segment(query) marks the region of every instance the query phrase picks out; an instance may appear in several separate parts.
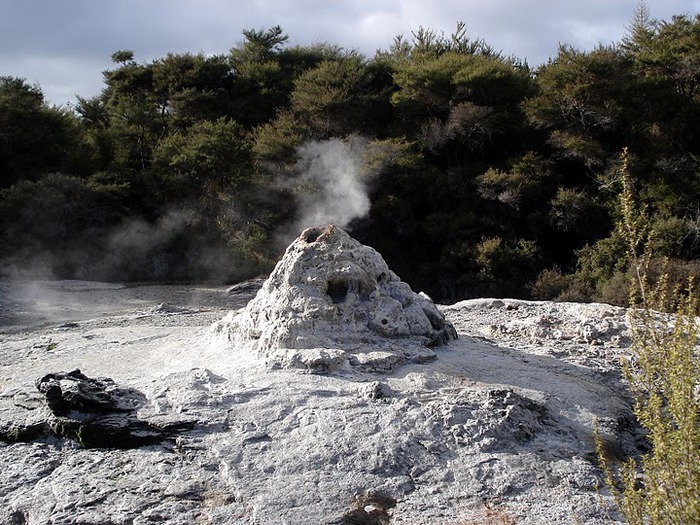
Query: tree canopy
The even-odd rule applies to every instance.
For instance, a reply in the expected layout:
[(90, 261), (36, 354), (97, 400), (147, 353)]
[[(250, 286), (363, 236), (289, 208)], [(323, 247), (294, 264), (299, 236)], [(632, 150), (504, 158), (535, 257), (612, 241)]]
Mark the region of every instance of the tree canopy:
[[(69, 109), (47, 106), (40, 87), (14, 77), (0, 77), (0, 243), (6, 267), (65, 278), (235, 280), (267, 273), (306, 213), (310, 200), (337, 193), (338, 178), (310, 175), (309, 166), (339, 166), (368, 194), (370, 210), (345, 226), (361, 241), (377, 248), (402, 278), (442, 302), (485, 295), (627, 302), (621, 283), (629, 269), (614, 225), (619, 217), (619, 155), (628, 147), (630, 178), (656, 229), (656, 255), (667, 257), (677, 278), (697, 271), (700, 252), (700, 16), (678, 15), (666, 21), (652, 19), (644, 3), (639, 3), (620, 42), (583, 51), (563, 43), (551, 61), (533, 70), (518, 57), (505, 57), (483, 40), (471, 38), (463, 22), (449, 36), (420, 26), (408, 39), (401, 36), (371, 57), (330, 44), (293, 46), (281, 26), (247, 30), (227, 54), (172, 53), (149, 62), (137, 62), (134, 50), (115, 50), (99, 96), (81, 98)], [(328, 157), (323, 144), (343, 141), (357, 158)], [(313, 151), (323, 162), (303, 157)]]

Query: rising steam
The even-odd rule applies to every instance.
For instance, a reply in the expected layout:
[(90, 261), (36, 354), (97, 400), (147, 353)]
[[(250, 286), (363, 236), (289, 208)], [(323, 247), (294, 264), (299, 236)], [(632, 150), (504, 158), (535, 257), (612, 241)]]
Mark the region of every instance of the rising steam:
[(300, 175), (297, 191), (300, 202), (301, 217), (296, 225), (297, 232), (309, 226), (323, 225), (331, 223), (346, 229), (354, 219), (363, 218), (371, 210), (367, 184), (368, 174), (365, 168), (367, 152), (367, 142), (357, 137), (343, 141), (338, 139), (308, 142), (297, 149), (298, 160), (296, 170)]
[[(69, 243), (64, 240), (54, 246), (23, 249), (0, 257), (0, 279), (70, 279), (108, 281), (150, 281), (233, 280), (248, 277), (261, 264), (247, 253), (247, 247), (233, 249), (221, 243), (221, 239), (211, 232), (209, 226), (211, 218), (201, 216), (194, 206), (186, 209), (172, 209), (153, 221), (135, 217), (126, 219), (110, 228), (73, 232)], [(370, 184), (385, 164), (395, 156), (391, 146), (380, 141), (352, 138), (308, 142), (297, 148), (297, 161), (293, 169), (273, 181), (271, 186), (285, 191), (276, 193), (267, 186), (260, 199), (271, 198), (264, 206), (279, 206), (296, 211), (296, 216), (271, 230), (272, 242), (284, 247), (307, 227), (334, 224), (344, 229), (352, 229), (351, 222), (367, 215), (370, 209)], [(294, 199), (295, 206), (273, 201), (281, 196)]]

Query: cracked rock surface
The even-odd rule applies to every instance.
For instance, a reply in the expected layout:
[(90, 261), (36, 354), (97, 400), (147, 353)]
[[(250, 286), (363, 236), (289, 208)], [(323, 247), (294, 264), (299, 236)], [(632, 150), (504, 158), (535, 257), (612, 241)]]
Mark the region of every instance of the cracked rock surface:
[[(474, 523), (597, 525), (623, 522), (611, 506), (611, 498), (599, 489), (601, 476), (596, 463), (593, 430), (596, 418), (608, 452), (620, 459), (643, 449), (644, 443), (633, 421), (630, 403), (618, 371), (618, 359), (628, 351), (624, 310), (608, 306), (483, 299), (436, 308), (460, 335), (446, 345), (429, 348), (435, 358), (375, 368), (396, 351), (379, 341), (349, 355), (376, 362), (372, 370), (349, 364), (348, 347), (314, 346), (307, 359), (348, 359), (348, 363), (320, 374), (283, 366), (273, 369), (260, 365), (260, 355), (210, 342), (210, 325), (249, 301), (259, 285), (233, 290), (192, 286), (121, 286), (65, 281), (46, 283), (2, 283), (10, 303), (0, 313), (0, 427), (32, 428), (32, 424), (56, 417), (34, 383), (50, 374), (59, 384), (73, 381), (55, 372), (80, 370), (87, 378), (101, 378), (105, 391), (117, 393), (103, 408), (109, 416), (131, 417), (169, 431), (170, 438), (128, 449), (105, 445), (85, 449), (76, 437), (29, 433), (0, 443), (0, 524), (23, 524), (317, 524), (383, 523), (420, 525)], [(78, 418), (81, 412), (71, 407), (67, 415)]]

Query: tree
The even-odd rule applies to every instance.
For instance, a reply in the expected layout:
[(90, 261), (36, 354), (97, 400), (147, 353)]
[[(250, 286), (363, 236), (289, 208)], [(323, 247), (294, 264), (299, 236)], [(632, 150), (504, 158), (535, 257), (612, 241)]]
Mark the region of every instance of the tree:
[(640, 0), (635, 8), (626, 32), (621, 41), (621, 48), (627, 53), (633, 56), (648, 47), (655, 33), (654, 26), (654, 22), (651, 18), (650, 10), (645, 0)]
[(569, 46), (560, 46), (557, 57), (537, 71), (539, 93), (526, 101), (525, 108), (528, 118), (533, 125), (548, 132), (549, 143), (556, 148), (561, 157), (577, 161), (590, 172), (603, 168), (612, 151), (617, 151), (621, 146), (615, 141), (622, 137), (621, 131), (627, 123), (627, 118), (633, 116), (625, 111), (635, 99), (634, 90), (636, 84), (628, 62), (620, 52), (613, 47), (599, 47), (590, 52), (580, 52)]
[(191, 189), (197, 191), (207, 188), (220, 189), (239, 186), (245, 183), (250, 174), (250, 150), (241, 126), (234, 122), (222, 117), (214, 121), (201, 121), (194, 124), (186, 131), (170, 135), (162, 141), (156, 153), (156, 158), (160, 166), (172, 170), (180, 176), (188, 178), (192, 185)]
[(163, 116), (167, 118), (167, 132), (172, 133), (181, 130), (200, 120), (215, 120), (220, 117), (229, 115), (229, 97), (234, 84), (232, 72), (225, 56), (206, 56), (202, 54), (169, 54), (165, 57), (152, 63), (153, 77), (153, 89), (156, 103)]
[(280, 65), (279, 56), (288, 38), (279, 25), (271, 28), (256, 30), (250, 29), (242, 31), (246, 39), (230, 50), (228, 58), (233, 74), (233, 84), (229, 102), (230, 116), (246, 127), (252, 127), (266, 122), (273, 118), (277, 109), (287, 102), (292, 82)]
[(478, 294), (482, 296), (525, 297), (541, 268), (539, 248), (536, 242), (523, 239), (517, 239), (512, 242), (505, 242), (501, 237), (489, 237), (481, 240), (475, 247), (475, 260), (479, 267), (477, 286)]
[(131, 50), (120, 50), (115, 52), (111, 55), (111, 59), (113, 63), (124, 65), (128, 63), (134, 63), (134, 52)]
[(253, 62), (266, 62), (272, 59), (274, 55), (278, 53), (289, 39), (280, 26), (277, 25), (267, 29), (249, 29), (241, 31), (246, 40), (231, 50), (230, 56), (233, 63), (237, 65)]
[(259, 126), (255, 129), (254, 136), (253, 152), (257, 159), (265, 163), (275, 163), (281, 168), (286, 163), (292, 163), (296, 160), (295, 155), (297, 148), (307, 139), (311, 136), (310, 130), (296, 118), (290, 109), (279, 113), (273, 121)]
[(98, 96), (88, 99), (78, 96), (74, 109), (80, 120), (84, 134), (83, 138), (86, 148), (84, 159), (91, 169), (92, 173), (99, 172), (109, 168), (114, 159), (114, 150), (113, 137), (109, 128), (110, 123), (109, 116), (103, 97)]
[(458, 21), (454, 32), (447, 37), (444, 32), (438, 33), (436, 30), (420, 26), (417, 31), (412, 32), (412, 41), (408, 42), (400, 35), (396, 37), (388, 53), (381, 53), (380, 55), (401, 59), (419, 60), (435, 58), (446, 53), (453, 53), (469, 55), (480, 55), (490, 57), (498, 57), (499, 55), (493, 48), (482, 39), (473, 40), (469, 37), (466, 24), (462, 21)]
[(23, 79), (12, 77), (0, 77), (0, 188), (9, 186), (22, 179), (35, 179), (49, 171), (54, 171), (75, 167), (72, 162), (77, 160), (73, 154), (78, 153), (79, 135), (78, 123), (68, 110), (49, 107), (45, 104), (43, 94), (38, 86), (30, 85)]
[(106, 86), (102, 94), (109, 119), (109, 127), (113, 137), (115, 159), (117, 163), (131, 171), (145, 171), (150, 164), (152, 152), (158, 141), (167, 131), (167, 116), (164, 107), (159, 105), (157, 97), (153, 89), (153, 68), (149, 65), (140, 65), (133, 62), (127, 62), (115, 70), (103, 72)]
[(700, 91), (700, 14), (692, 18), (686, 15), (677, 15), (672, 17), (671, 21), (652, 22), (642, 19), (632, 26), (633, 33), (628, 39), (627, 49), (642, 72), (652, 79), (669, 82), (678, 93), (690, 101), (695, 101)]
[(172, 198), (180, 199), (183, 205), (194, 208), (199, 216), (208, 224), (215, 226), (220, 219), (225, 207), (235, 193), (251, 183), (254, 177), (254, 169), (251, 162), (250, 148), (240, 125), (223, 117), (213, 121), (200, 121), (194, 124), (185, 132), (173, 134), (161, 141), (155, 153), (155, 163), (164, 172), (163, 186), (171, 185)]
[(521, 127), (524, 122), (519, 106), (532, 89), (532, 82), (529, 72), (502, 58), (477, 54), (447, 52), (434, 57), (396, 63), (394, 77), (397, 89), (392, 95), (392, 101), (408, 135), (419, 139), (428, 150), (437, 155), (446, 154), (453, 161), (461, 162), (486, 156), (497, 147), (506, 148), (516, 146), (519, 142), (508, 141)]
[[(0, 191), (0, 250), (4, 265), (26, 269), (30, 272), (44, 270), (49, 278), (88, 278), (90, 268), (97, 262), (108, 227), (114, 225), (119, 219), (118, 211), (122, 211), (110, 201), (115, 189), (90, 182), (76, 177), (59, 174), (47, 174), (37, 181), (21, 180), (11, 187)], [(38, 277), (30, 274), (33, 279)]]
[(520, 212), (539, 207), (548, 188), (553, 188), (551, 180), (554, 178), (551, 165), (530, 151), (514, 163), (510, 170), (506, 171), (495, 168), (491, 168), (476, 178), (477, 187), (481, 196), (487, 199), (498, 201)]
[(345, 55), (340, 47), (322, 43), (309, 46), (285, 47), (288, 37), (278, 25), (268, 29), (242, 31), (246, 39), (230, 50), (229, 61), (233, 74), (233, 83), (229, 97), (229, 115), (247, 128), (269, 123), (278, 112), (288, 108), (295, 81), (299, 76), (316, 67), (323, 61), (340, 59)]
[(370, 88), (371, 76), (363, 59), (359, 56), (353, 54), (341, 59), (323, 61), (316, 67), (302, 74), (294, 83), (294, 89), (291, 95), (291, 108), (301, 121), (306, 123), (318, 139), (334, 136), (343, 136), (358, 130), (362, 130), (371, 119), (376, 105), (376, 95)]

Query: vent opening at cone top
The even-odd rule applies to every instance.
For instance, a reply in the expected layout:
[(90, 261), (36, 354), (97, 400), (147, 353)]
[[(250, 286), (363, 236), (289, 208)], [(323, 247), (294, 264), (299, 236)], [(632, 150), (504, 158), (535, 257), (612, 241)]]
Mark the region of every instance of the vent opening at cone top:
[(338, 227), (331, 225), (306, 229), (290, 245), (254, 299), (241, 311), (231, 313), (212, 327), (215, 336), (226, 341), (239, 351), (254, 352), (271, 366), (294, 367), (324, 370), (350, 365), (365, 369), (390, 368), (407, 361), (422, 361), (434, 359), (436, 354), (430, 349), (447, 343), (457, 337), (454, 328), (428, 297), (422, 294), (417, 294), (392, 271), (377, 251), (360, 243)]

